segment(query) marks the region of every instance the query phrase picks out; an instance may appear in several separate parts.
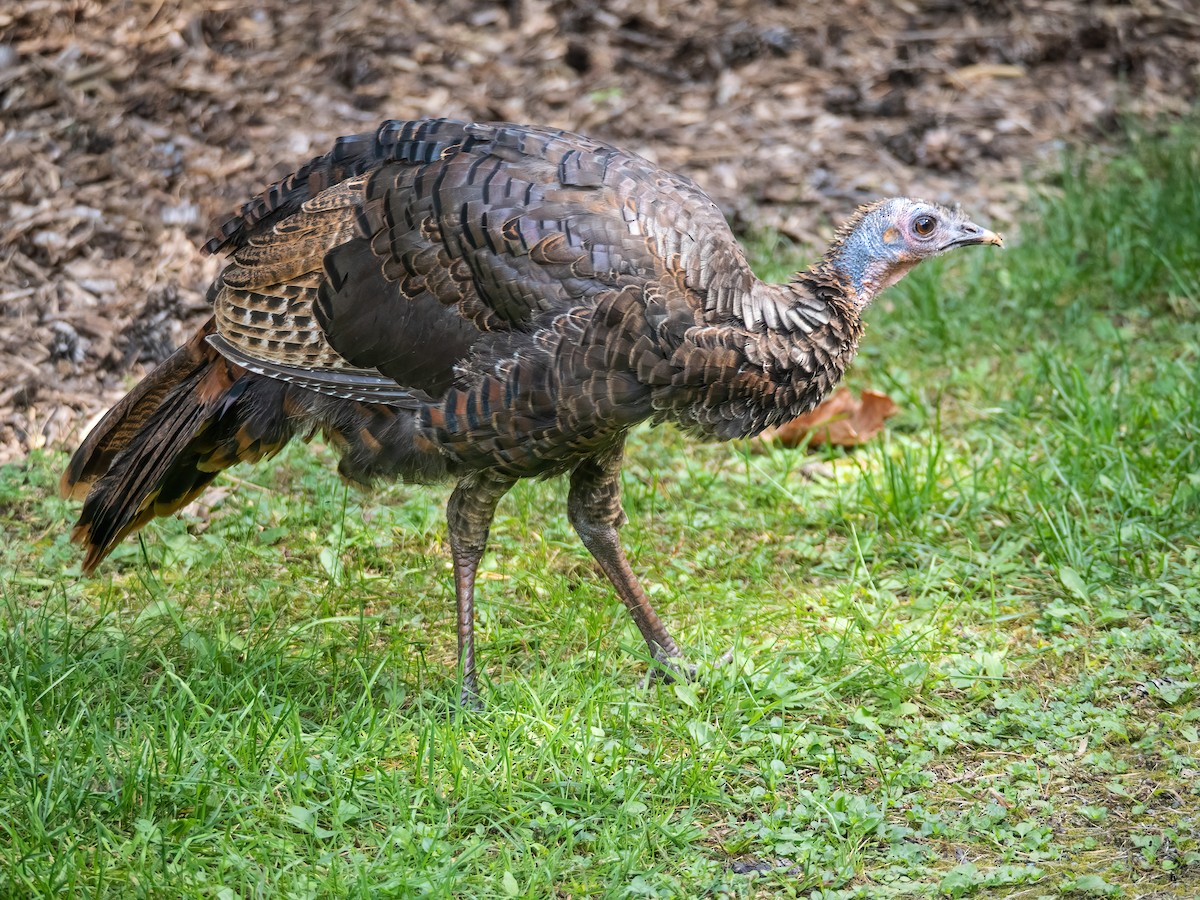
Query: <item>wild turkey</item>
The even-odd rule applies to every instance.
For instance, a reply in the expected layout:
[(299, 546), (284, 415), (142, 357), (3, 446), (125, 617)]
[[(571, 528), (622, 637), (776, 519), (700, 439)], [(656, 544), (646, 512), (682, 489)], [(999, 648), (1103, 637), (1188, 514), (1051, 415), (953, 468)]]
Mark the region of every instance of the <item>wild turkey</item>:
[(537, 127), (427, 120), (385, 122), (376, 132), (350, 136), (244, 205), (204, 247), (210, 253), (230, 251), (231, 260), (209, 291), (214, 317), (115, 406), (77, 449), (61, 481), (64, 494), (85, 501), (72, 537), (86, 549), (83, 571), (90, 573), (118, 541), (150, 520), (191, 502), (225, 467), (274, 455), (291, 437), (322, 431), (341, 454), (340, 473), (363, 484), (385, 476), (418, 483), (457, 478), (446, 512), (457, 602), (459, 652), (464, 701), (476, 696), (473, 614), (474, 581), (497, 503), (519, 478), (570, 473), (568, 518), (629, 609), (654, 658), (668, 667), (680, 650), (652, 607), (620, 548), (620, 470), (626, 434), (641, 421), (672, 422), (703, 438), (747, 437), (813, 408), (837, 382), (858, 347), (863, 307), (921, 260), (967, 244), (1002, 244), (999, 236), (938, 205), (902, 197), (859, 208), (818, 263), (781, 286), (758, 281), (715, 204), (690, 180), (664, 171), (640, 156), (576, 134)]

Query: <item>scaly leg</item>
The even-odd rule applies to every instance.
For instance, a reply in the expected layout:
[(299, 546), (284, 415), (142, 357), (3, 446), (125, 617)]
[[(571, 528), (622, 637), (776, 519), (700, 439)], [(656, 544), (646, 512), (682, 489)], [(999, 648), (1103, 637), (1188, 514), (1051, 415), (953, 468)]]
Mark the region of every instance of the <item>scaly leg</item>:
[(487, 470), (463, 477), (457, 484), (448, 502), (447, 517), (449, 540), (453, 563), (457, 611), (459, 666), (462, 680), (461, 703), (463, 707), (478, 705), (478, 696), (474, 642), (474, 586), (477, 569), (486, 547), (490, 526), (498, 503), (516, 480)]
[(598, 562), (631, 614), (650, 651), (652, 658), (671, 669), (675, 668), (670, 661), (681, 655), (677, 645), (658, 616), (629, 565), (618, 537), (618, 530), (627, 520), (621, 505), (620, 471), (623, 451), (623, 442), (579, 464), (572, 472), (568, 504), (570, 520), (585, 546)]

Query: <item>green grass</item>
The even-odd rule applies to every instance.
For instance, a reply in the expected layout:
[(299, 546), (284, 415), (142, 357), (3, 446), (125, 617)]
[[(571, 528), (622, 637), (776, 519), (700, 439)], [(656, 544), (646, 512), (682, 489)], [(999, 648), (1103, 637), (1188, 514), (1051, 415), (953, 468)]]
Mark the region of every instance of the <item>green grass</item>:
[[(1072, 158), (1023, 225), (1020, 244), (1002, 254), (980, 250), (922, 268), (877, 304), (851, 384), (888, 390), (904, 409), (882, 441), (825, 459), (834, 474), (810, 477), (798, 452), (688, 443), (669, 428), (636, 432), (626, 473), (627, 545), (661, 612), (701, 667), (696, 683), (641, 689), (645, 646), (567, 525), (562, 483), (524, 483), (502, 505), (480, 585), (479, 630), (486, 709), (455, 717), (453, 607), (441, 512), (447, 490), (393, 486), (365, 499), (339, 485), (325, 449), (296, 447), (274, 465), (238, 471), (206, 516), (160, 522), (120, 548), (96, 579), (81, 579), (66, 535), (73, 508), (53, 496), (62, 454), (39, 454), (0, 473), (0, 896), (9, 897), (894, 897), (1195, 897), (1200, 891), (1200, 161), (1200, 129), (1191, 124), (1137, 135), (1117, 159)], [(732, 646), (735, 663), (714, 671), (709, 664)], [(778, 259), (763, 265), (777, 276), (796, 261)]]

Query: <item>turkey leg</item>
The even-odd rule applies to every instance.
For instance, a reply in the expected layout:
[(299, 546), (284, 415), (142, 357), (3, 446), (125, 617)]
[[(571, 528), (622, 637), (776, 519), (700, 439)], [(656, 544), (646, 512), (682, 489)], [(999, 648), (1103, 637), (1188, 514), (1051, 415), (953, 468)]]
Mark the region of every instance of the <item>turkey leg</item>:
[(474, 642), (474, 587), (477, 569), (486, 547), (490, 527), (498, 502), (514, 484), (515, 479), (484, 470), (467, 476), (457, 483), (447, 505), (448, 534), (453, 563), (456, 599), (459, 664), (462, 682), (460, 701), (463, 707), (478, 706), (478, 697)]
[(618, 530), (627, 520), (620, 502), (621, 492), (620, 475), (623, 447), (623, 441), (609, 450), (584, 460), (571, 473), (568, 511), (570, 520), (585, 546), (600, 565), (631, 614), (649, 649), (652, 658), (670, 669), (674, 669), (671, 660), (681, 655), (678, 647), (654, 609), (629, 565), (618, 537)]

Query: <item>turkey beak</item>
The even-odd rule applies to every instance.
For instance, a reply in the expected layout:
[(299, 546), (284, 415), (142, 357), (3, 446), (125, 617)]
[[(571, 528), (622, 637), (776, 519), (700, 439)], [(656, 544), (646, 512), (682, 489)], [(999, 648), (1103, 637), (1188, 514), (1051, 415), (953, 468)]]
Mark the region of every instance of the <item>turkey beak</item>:
[(949, 249), (955, 247), (990, 244), (1002, 248), (1004, 245), (1002, 235), (969, 222), (962, 222), (958, 227), (959, 234), (944, 246), (943, 249)]

